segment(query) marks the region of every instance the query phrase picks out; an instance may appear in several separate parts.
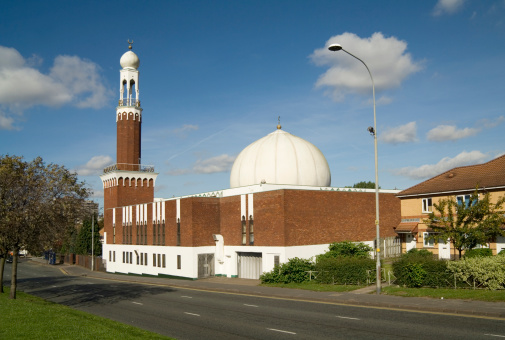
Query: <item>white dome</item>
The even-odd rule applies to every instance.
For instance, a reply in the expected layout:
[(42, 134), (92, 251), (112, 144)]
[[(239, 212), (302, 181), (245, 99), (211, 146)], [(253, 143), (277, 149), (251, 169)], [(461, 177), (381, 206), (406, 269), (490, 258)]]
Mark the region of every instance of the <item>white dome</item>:
[(130, 50), (123, 54), (123, 55), (120, 60), (120, 64), (123, 69), (125, 68), (129, 68), (138, 69), (139, 65), (140, 65), (140, 61), (138, 57), (133, 51)]
[(331, 186), (331, 173), (327, 162), (323, 154), (316, 146), (305, 140), (282, 130), (278, 129), (248, 146), (239, 154), (234, 163), (231, 171), (230, 182), (231, 188), (263, 183), (292, 185)]

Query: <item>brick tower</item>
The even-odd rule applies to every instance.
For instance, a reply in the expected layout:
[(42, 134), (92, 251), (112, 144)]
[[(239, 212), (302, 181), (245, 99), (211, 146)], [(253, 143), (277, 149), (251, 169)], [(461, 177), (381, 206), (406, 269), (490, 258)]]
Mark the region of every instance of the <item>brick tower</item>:
[(154, 172), (154, 166), (141, 165), (141, 134), (142, 112), (139, 97), (139, 70), (140, 60), (136, 54), (131, 50), (133, 42), (129, 43), (129, 50), (120, 58), (120, 96), (118, 105), (116, 109), (117, 145), (116, 164), (106, 167), (100, 177), (102, 181), (104, 190), (104, 209), (105, 229), (108, 238), (115, 234), (113, 228), (113, 208), (144, 203), (152, 202), (154, 198), (154, 187), (156, 178), (158, 174)]

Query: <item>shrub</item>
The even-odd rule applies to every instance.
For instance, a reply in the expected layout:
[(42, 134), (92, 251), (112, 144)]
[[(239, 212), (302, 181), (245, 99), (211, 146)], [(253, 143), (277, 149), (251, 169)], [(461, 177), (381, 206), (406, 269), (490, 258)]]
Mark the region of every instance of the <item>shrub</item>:
[(501, 289), (505, 288), (505, 256), (497, 256), (493, 257), (478, 257), (464, 258), (459, 261), (448, 262), (448, 270), (458, 279), (466, 282), (475, 287), (481, 287), (489, 289)]
[(373, 250), (373, 248), (361, 242), (355, 243), (348, 241), (340, 242), (333, 243), (329, 245), (329, 251), (323, 254), (316, 256), (318, 261), (321, 259), (326, 258), (349, 257), (370, 258), (370, 254)]
[(280, 265), (276, 265), (272, 271), (264, 273), (260, 276), (260, 280), (264, 283), (292, 283), (290, 282), (299, 283), (304, 282), (309, 280), (309, 275), (308, 271), (314, 270), (314, 264), (310, 260), (302, 259), (295, 257), (296, 258), (289, 259), (289, 261)]
[(368, 258), (358, 257), (323, 257), (318, 259), (318, 261), (315, 266), (317, 273), (317, 281), (321, 283), (330, 284), (351, 284), (355, 285), (362, 284), (366, 284), (369, 276), (369, 271), (375, 271), (376, 267), (376, 264), (374, 260)]
[(444, 287), (451, 286), (452, 284), (451, 276), (447, 269), (447, 261), (443, 260), (439, 260), (434, 257), (432, 253), (427, 250), (422, 249), (420, 250), (413, 250), (406, 253), (397, 261), (393, 263), (393, 272), (397, 280), (397, 284), (409, 287), (420, 287), (424, 286), (435, 287)]
[(467, 250), (464, 255), (465, 258), (482, 257), (488, 256), (492, 256), (492, 250), (489, 248), (475, 248), (473, 249)]

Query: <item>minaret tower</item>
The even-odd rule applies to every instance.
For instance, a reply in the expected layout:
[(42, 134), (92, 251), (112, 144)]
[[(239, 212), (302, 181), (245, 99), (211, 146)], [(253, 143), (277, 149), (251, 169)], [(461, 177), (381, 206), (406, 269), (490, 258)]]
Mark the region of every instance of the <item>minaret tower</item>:
[[(142, 112), (139, 97), (139, 70), (140, 60), (132, 50), (132, 42), (128, 41), (130, 49), (120, 58), (120, 94), (119, 101), (116, 111), (117, 144), (116, 164), (106, 167), (101, 175), (104, 191), (104, 205), (105, 231), (112, 227), (113, 221), (112, 212), (114, 208), (144, 203), (153, 202), (155, 181), (158, 174), (154, 172), (154, 166), (141, 164), (141, 134)], [(114, 233), (107, 233), (108, 237)]]

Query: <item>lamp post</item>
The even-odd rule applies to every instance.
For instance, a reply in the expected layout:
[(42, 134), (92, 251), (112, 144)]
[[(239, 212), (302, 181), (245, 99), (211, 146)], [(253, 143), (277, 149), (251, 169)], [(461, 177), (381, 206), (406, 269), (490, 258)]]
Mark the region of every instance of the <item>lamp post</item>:
[(380, 239), (379, 216), (379, 200), (378, 167), (377, 137), (376, 120), (375, 88), (372, 75), (368, 67), (364, 61), (347, 51), (339, 44), (332, 44), (327, 48), (331, 51), (339, 51), (341, 50), (358, 60), (365, 66), (370, 76), (372, 82), (373, 96), (373, 104), (374, 124), (373, 128), (369, 126), (368, 130), (374, 138), (375, 164), (375, 188), (376, 218), (375, 222), (376, 228), (376, 293), (379, 294), (381, 293), (381, 274), (380, 251)]

